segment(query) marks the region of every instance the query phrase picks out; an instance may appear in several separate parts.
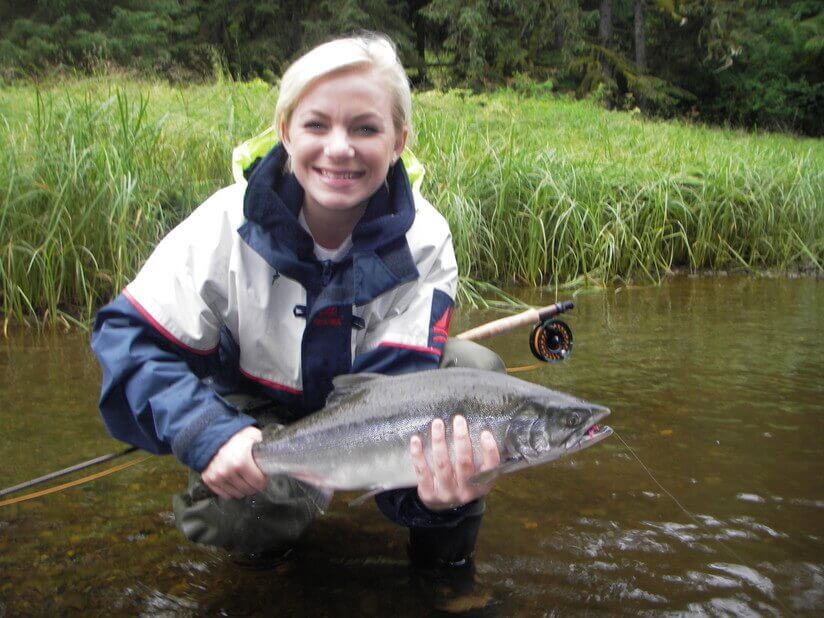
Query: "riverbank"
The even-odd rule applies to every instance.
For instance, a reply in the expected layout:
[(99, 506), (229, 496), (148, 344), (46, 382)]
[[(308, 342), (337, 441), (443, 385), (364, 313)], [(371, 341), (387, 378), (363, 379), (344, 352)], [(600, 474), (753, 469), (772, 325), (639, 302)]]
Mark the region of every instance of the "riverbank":
[[(415, 96), (417, 141), (411, 146), (428, 170), (422, 191), (450, 220), (461, 271), (466, 277), (465, 293), (483, 292), (483, 282), (560, 285), (582, 279), (603, 283), (628, 278), (655, 280), (678, 267), (691, 270), (736, 268), (822, 272), (824, 263), (824, 141), (773, 134), (756, 134), (645, 120), (632, 113), (607, 112), (585, 101), (527, 98), (505, 91), (489, 95), (427, 92)], [(87, 323), (97, 307), (117, 293), (134, 274), (159, 238), (215, 189), (231, 181), (230, 156), (235, 144), (265, 129), (272, 115), (277, 93), (263, 82), (172, 87), (167, 84), (114, 77), (65, 81), (42, 87), (12, 86), (0, 92), (0, 254), (0, 309), (7, 320)]]

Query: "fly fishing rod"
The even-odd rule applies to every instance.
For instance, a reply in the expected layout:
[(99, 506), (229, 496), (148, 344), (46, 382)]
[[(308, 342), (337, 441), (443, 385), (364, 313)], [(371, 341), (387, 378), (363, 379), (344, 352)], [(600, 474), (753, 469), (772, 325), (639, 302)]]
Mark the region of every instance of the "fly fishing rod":
[(105, 462), (121, 457), (138, 450), (138, 447), (129, 447), (124, 450), (97, 457), (81, 463), (73, 465), (68, 467), (7, 488), (0, 491), (0, 497), (8, 495), (67, 475), (90, 467)]
[[(535, 357), (543, 362), (556, 363), (565, 360), (571, 354), (573, 343), (572, 331), (566, 323), (555, 317), (575, 307), (572, 301), (564, 301), (538, 309), (529, 309), (521, 313), (492, 321), (456, 335), (455, 339), (477, 341), (493, 337), (532, 323), (529, 343), (530, 349)], [(102, 463), (114, 460), (136, 451), (138, 447), (129, 447), (123, 450), (97, 457), (16, 485), (0, 490), (0, 498)], [(80, 479), (76, 484), (84, 480)]]

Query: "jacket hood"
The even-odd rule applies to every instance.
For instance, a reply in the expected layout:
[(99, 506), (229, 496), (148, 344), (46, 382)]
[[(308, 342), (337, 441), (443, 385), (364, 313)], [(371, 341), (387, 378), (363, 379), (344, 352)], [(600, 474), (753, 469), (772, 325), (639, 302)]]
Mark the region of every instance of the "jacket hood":
[[(260, 160), (254, 163), (247, 169), (248, 183), (244, 198), (244, 215), (247, 221), (239, 231), (244, 240), (278, 271), (298, 280), (308, 289), (317, 287), (322, 267), (314, 256), (314, 241), (298, 222), (298, 214), (303, 202), (304, 191), (293, 174), (282, 172), (288, 155), (281, 144), (277, 144)], [(389, 171), (386, 181), (370, 199), (365, 213), (352, 232), (353, 245), (349, 255), (354, 263), (356, 285), (359, 289), (353, 290), (354, 302), (367, 302), (383, 291), (400, 283), (415, 278), (418, 274), (404, 237), (413, 224), (415, 215), (414, 196), (403, 162), (399, 160)], [(379, 277), (370, 284), (368, 280), (362, 280), (358, 275), (374, 278), (375, 273), (385, 271), (390, 277)]]
[[(244, 214), (247, 220), (263, 225), (285, 247), (291, 246), (300, 257), (306, 259), (313, 254), (313, 240), (300, 224), (297, 218), (304, 199), (304, 191), (293, 174), (282, 172), (287, 156), (284, 147), (278, 143), (251, 171), (244, 199)], [(353, 253), (376, 250), (404, 236), (414, 221), (414, 200), (410, 184), (401, 160), (389, 169), (387, 180), (370, 199), (365, 213), (352, 232)]]

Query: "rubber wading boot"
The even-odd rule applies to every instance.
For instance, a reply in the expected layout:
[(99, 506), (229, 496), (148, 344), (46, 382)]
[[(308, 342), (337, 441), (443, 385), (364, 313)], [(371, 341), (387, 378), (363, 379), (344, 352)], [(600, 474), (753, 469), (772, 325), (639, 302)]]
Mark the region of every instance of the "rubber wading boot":
[(492, 600), (492, 595), (480, 587), (476, 581), (473, 555), (482, 515), (465, 517), (456, 527), (410, 529), (410, 542), (408, 549), (412, 570), (411, 579), (421, 598), (426, 600), (435, 610), (452, 613), (461, 613), (486, 608)]
[(232, 562), (242, 568), (250, 570), (265, 570), (272, 569), (286, 562), (293, 556), (294, 551), (292, 547), (281, 550), (273, 551), (252, 552), (248, 553), (236, 552), (230, 553), (229, 557)]
[(433, 567), (459, 567), (468, 564), (472, 558), (484, 510), (483, 501), (479, 501), (477, 509), (480, 513), (467, 516), (454, 526), (426, 528), (410, 528), (410, 540), (408, 548), (409, 557), (413, 566), (426, 568)]

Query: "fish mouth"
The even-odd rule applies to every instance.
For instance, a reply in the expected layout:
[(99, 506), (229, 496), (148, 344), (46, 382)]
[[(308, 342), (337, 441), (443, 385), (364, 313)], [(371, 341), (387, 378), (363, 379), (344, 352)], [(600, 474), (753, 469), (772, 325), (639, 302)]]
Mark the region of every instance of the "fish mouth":
[(611, 413), (609, 409), (604, 408), (594, 413), (593, 414), (588, 425), (567, 440), (566, 449), (567, 454), (573, 453), (587, 448), (607, 438), (613, 434), (613, 430), (607, 425), (598, 424)]

